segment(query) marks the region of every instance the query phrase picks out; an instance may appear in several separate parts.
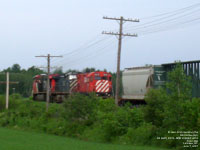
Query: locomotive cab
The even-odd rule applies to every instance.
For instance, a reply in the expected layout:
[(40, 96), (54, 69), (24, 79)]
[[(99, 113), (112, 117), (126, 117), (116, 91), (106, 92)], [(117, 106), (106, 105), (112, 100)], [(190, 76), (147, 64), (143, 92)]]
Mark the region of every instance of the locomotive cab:
[(108, 97), (111, 96), (112, 91), (112, 87), (111, 74), (106, 72), (99, 71), (97, 72), (96, 72), (77, 74), (77, 92), (82, 93), (83, 93), (87, 94), (92, 92), (96, 93), (97, 97), (98, 96)]
[(111, 75), (109, 73), (103, 72), (99, 72), (95, 73), (94, 77), (95, 81), (94, 79), (95, 89), (94, 87), (97, 96), (109, 96), (107, 97), (111, 96), (112, 90), (112, 86)]

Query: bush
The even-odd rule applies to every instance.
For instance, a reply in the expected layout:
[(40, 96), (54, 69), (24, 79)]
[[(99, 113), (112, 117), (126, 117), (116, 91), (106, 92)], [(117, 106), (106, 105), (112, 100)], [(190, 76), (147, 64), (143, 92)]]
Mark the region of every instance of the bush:
[(126, 141), (127, 139), (127, 143), (134, 144), (139, 144), (144, 145), (142, 144), (146, 145), (151, 144), (152, 138), (155, 138), (155, 135), (156, 127), (149, 123), (143, 123), (142, 125), (137, 128), (129, 128), (127, 134), (125, 136)]
[(63, 117), (72, 122), (83, 123), (90, 124), (94, 122), (94, 120), (93, 120), (95, 115), (94, 113), (97, 106), (98, 100), (98, 98), (93, 95), (85, 96), (80, 94), (76, 94), (69, 97), (69, 98), (64, 101), (63, 108)]
[(162, 125), (164, 117), (164, 110), (165, 104), (167, 100), (167, 98), (166, 91), (163, 89), (151, 89), (148, 93), (145, 98), (146, 103), (147, 103), (146, 107), (144, 107), (143, 112), (144, 110), (144, 115), (145, 121), (151, 123), (156, 126), (158, 126), (158, 127)]
[(3, 111), (5, 108), (5, 96), (4, 95), (0, 95), (0, 111)]

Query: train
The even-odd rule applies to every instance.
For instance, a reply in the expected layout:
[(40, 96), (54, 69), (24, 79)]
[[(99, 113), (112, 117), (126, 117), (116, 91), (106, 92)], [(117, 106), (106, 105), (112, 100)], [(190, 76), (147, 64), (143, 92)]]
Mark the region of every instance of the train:
[[(95, 71), (97, 72), (83, 73), (78, 73), (74, 74), (70, 73), (59, 75), (61, 74), (53, 74), (49, 75), (50, 87), (50, 101), (53, 102), (61, 102), (68, 96), (74, 93), (78, 93), (85, 94), (94, 93), (98, 96), (102, 96), (104, 98), (110, 97), (112, 94), (112, 76), (110, 73), (103, 71)], [(42, 74), (40, 75), (36, 75), (33, 79), (33, 100), (37, 100), (41, 101), (45, 100), (46, 96), (47, 86), (47, 76), (46, 74)]]
[[(122, 81), (123, 93), (120, 100), (119, 104), (123, 104), (126, 102), (130, 102), (134, 104), (145, 104), (145, 95), (147, 94), (148, 90), (152, 88), (157, 89), (155, 88), (163, 87), (168, 80), (167, 77), (168, 72), (172, 71), (175, 67), (177, 63), (167, 63), (169, 64), (153, 65), (149, 65), (141, 67), (137, 67), (127, 68), (123, 70), (122, 75)], [(186, 75), (191, 77), (192, 87), (192, 96), (195, 97), (200, 97), (200, 60), (196, 60), (198, 61), (192, 61), (180, 62)]]
[[(71, 94), (76, 93), (88, 94), (92, 92), (97, 94), (97, 96), (101, 96), (105, 98), (110, 97), (113, 95), (112, 79), (112, 75), (110, 73), (102, 71), (95, 71), (97, 72), (69, 74), (71, 73), (62, 75), (56, 74), (49, 75), (50, 83), (51, 102), (52, 101), (60, 102), (67, 96)], [(122, 72), (122, 95), (119, 102), (119, 105), (127, 102), (131, 102), (133, 104), (145, 104), (145, 96), (150, 88), (154, 88), (155, 89), (164, 86), (167, 80), (167, 74), (174, 69), (177, 63), (167, 63), (169, 64), (153, 65), (149, 65), (141, 67), (137, 67), (127, 68)], [(186, 75), (191, 77), (192, 85), (192, 97), (200, 97), (200, 60), (196, 60), (198, 61), (194, 61), (180, 62)], [(37, 75), (34, 77), (33, 88), (33, 98), (36, 100), (44, 100), (46, 95), (46, 87), (47, 75), (41, 74), (43, 75)]]

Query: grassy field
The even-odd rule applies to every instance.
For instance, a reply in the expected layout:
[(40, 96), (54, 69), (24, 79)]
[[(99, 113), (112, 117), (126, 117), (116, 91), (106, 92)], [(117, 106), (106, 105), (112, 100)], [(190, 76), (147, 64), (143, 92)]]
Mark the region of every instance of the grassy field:
[(69, 138), (50, 135), (35, 133), (33, 132), (21, 131), (10, 129), (4, 128), (0, 128), (0, 150), (165, 150), (162, 148), (146, 147), (142, 146), (138, 146), (120, 145), (104, 144), (98, 143), (86, 142), (74, 139)]

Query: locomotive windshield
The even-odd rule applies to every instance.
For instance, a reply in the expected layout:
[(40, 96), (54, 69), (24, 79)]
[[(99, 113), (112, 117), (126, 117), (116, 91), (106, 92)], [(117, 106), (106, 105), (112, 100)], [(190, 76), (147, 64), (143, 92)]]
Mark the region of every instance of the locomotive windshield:
[(97, 76), (95, 76), (95, 80), (101, 80), (101, 77)]
[(95, 80), (108, 80), (108, 77), (103, 76), (105, 77), (103, 77), (95, 76)]
[(102, 80), (108, 80), (108, 78), (104, 76), (103, 78), (102, 76)]

